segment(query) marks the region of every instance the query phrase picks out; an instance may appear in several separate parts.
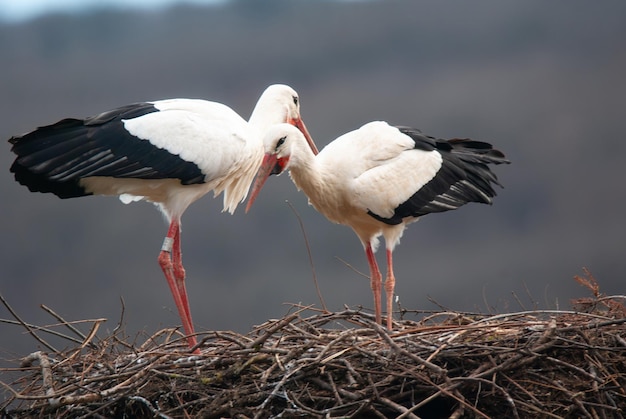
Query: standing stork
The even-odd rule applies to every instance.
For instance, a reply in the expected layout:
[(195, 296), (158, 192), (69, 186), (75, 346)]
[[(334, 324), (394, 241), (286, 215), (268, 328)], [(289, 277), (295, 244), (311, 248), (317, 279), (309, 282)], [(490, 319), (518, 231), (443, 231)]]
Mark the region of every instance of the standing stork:
[(300, 116), (300, 105), (297, 93), (287, 85), (271, 85), (263, 92), (247, 122), (229, 107), (219, 103), (195, 99), (175, 99), (131, 104), (85, 119), (65, 119), (9, 140), (17, 157), (10, 169), (19, 183), (28, 187), (30, 191), (52, 193), (63, 199), (90, 195), (117, 195), (125, 203), (142, 200), (154, 203), (168, 219), (169, 227), (158, 260), (170, 287), (190, 348), (197, 345), (185, 284), (185, 271), (182, 264), (180, 237), (182, 215), (189, 205), (210, 191), (216, 196), (224, 192), (224, 210), (233, 213), (238, 204), (245, 199), (252, 181), (263, 160), (263, 135), (273, 124), (286, 123), (298, 128), (308, 143), (312, 153), (317, 154), (317, 150)]
[(408, 224), (429, 213), (453, 210), (469, 202), (490, 203), (496, 194), (491, 184), (499, 184), (495, 175), (486, 165), (508, 163), (504, 155), (487, 143), (465, 139), (440, 140), (424, 135), (417, 129), (391, 126), (384, 122), (370, 122), (356, 130), (343, 135), (329, 144), (317, 155), (310, 151), (302, 134), (291, 126), (283, 124), (270, 128), (264, 140), (265, 156), (256, 178), (246, 209), (248, 211), (268, 177), (289, 170), (291, 178), (299, 190), (303, 190), (314, 207), (331, 221), (351, 227), (362, 242), (370, 269), (376, 319), (377, 323), (382, 323), (381, 304), (382, 276), (374, 256), (381, 234), (385, 239), (388, 270), (385, 283), (387, 314), (387, 329), (392, 330), (392, 302), (395, 284), (393, 269), (392, 253)]

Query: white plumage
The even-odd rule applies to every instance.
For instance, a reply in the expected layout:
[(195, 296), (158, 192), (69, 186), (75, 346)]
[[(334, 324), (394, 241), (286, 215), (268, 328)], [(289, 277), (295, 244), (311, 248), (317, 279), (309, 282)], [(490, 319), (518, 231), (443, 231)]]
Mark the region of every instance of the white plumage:
[(381, 296), (382, 276), (374, 256), (380, 235), (385, 237), (388, 269), (385, 284), (387, 299), (387, 328), (392, 329), (392, 302), (395, 284), (392, 254), (407, 225), (425, 214), (455, 209), (469, 202), (491, 203), (496, 194), (490, 184), (498, 184), (496, 176), (486, 165), (508, 163), (503, 154), (487, 143), (465, 139), (441, 140), (423, 135), (417, 129), (390, 126), (385, 122), (376, 121), (341, 136), (326, 146), (317, 156), (307, 149), (305, 138), (294, 128), (284, 124), (276, 125), (269, 130), (264, 140), (265, 156), (256, 178), (246, 210), (250, 208), (268, 176), (288, 170), (295, 185), (307, 195), (311, 204), (331, 221), (349, 226), (353, 229), (363, 244), (370, 269), (376, 316), (378, 323), (382, 320)]

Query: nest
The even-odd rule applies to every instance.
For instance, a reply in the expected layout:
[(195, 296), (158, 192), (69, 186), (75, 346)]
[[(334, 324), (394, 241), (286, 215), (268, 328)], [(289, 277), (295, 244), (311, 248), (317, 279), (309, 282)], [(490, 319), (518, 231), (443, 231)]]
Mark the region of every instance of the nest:
[(626, 312), (622, 297), (596, 297), (576, 301), (576, 311), (530, 311), (493, 315), (483, 315), (441, 311), (415, 321), (399, 320), (391, 332), (376, 324), (369, 313), (348, 309), (334, 314), (297, 305), (282, 319), (268, 321), (244, 336), (227, 330), (198, 334), (200, 355), (193, 355), (178, 332), (170, 329), (161, 331), (138, 346), (126, 342), (115, 333), (102, 339), (91, 333), (72, 349), (64, 351), (36, 351), (23, 359), (17, 380), (3, 384), (8, 397), (0, 407), (3, 417), (117, 417), (176, 418), (194, 417), (221, 418), (320, 417), (475, 418), (530, 417), (621, 418), (626, 414)]

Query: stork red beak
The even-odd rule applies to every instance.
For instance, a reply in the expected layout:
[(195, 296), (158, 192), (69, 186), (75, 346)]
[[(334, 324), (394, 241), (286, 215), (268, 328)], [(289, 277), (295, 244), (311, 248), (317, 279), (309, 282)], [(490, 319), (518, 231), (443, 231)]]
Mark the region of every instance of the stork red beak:
[(296, 127), (302, 132), (314, 154), (315, 156), (319, 153), (318, 149), (315, 144), (302, 119), (298, 118), (299, 119), (290, 119), (288, 122)]
[(265, 154), (263, 161), (255, 177), (255, 180), (252, 189), (245, 211), (247, 213), (252, 205), (263, 186), (271, 174), (280, 174), (282, 171), (282, 167), (276, 154)]

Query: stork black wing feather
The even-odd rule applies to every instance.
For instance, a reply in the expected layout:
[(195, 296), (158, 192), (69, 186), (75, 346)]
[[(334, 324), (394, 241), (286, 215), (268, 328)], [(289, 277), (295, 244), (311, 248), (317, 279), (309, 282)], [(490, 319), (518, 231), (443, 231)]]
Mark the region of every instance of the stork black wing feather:
[(204, 183), (204, 176), (197, 165), (152, 144), (147, 140), (135, 137), (124, 128), (123, 120), (139, 117), (159, 110), (152, 103), (137, 103), (115, 109), (83, 120), (68, 118), (47, 126), (41, 127), (29, 133), (11, 138), (12, 150), (17, 156), (10, 170), (18, 182), (28, 187), (31, 191), (50, 192), (64, 198), (81, 196), (89, 194), (80, 186), (80, 179), (93, 176), (106, 176), (120, 178), (156, 179), (177, 178), (184, 184)]
[(455, 209), (470, 202), (476, 202), (490, 204), (496, 193), (492, 185), (500, 185), (495, 174), (491, 170), (488, 165), (495, 164), (509, 163), (502, 152), (493, 148), (489, 143), (467, 139), (461, 139), (443, 140), (424, 135), (418, 129), (403, 127), (397, 127), (401, 132), (411, 137), (415, 142), (415, 149), (427, 151), (436, 151), (440, 153), (442, 158), (442, 165), (434, 177), (406, 201), (396, 208), (391, 218), (383, 218), (370, 212), (374, 218), (391, 225), (399, 224), (407, 217), (417, 217), (435, 212), (442, 212)]

